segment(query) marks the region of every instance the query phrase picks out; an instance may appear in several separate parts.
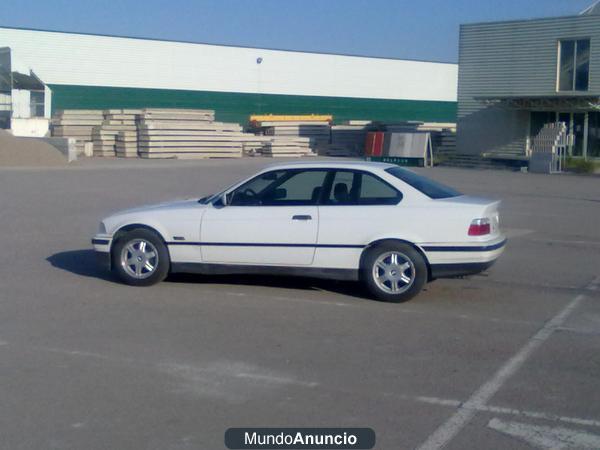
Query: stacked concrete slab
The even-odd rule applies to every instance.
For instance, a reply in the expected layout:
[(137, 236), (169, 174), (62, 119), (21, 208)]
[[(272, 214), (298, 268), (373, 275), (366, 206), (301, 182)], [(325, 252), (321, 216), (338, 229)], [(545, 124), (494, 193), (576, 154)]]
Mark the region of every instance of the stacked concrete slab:
[(331, 128), (331, 144), (324, 149), (323, 153), (329, 156), (340, 156), (349, 157), (361, 155), (364, 149), (367, 132), (370, 130), (370, 122), (363, 122), (365, 123), (334, 125)]
[(119, 131), (116, 137), (115, 153), (117, 157), (128, 158), (138, 158), (138, 139), (137, 130), (135, 131)]
[(243, 154), (246, 156), (261, 156), (266, 145), (273, 141), (273, 137), (267, 136), (258, 135), (251, 133), (243, 133), (243, 136), (241, 137), (242, 141)]
[(289, 137), (286, 136), (282, 137), (275, 137), (269, 142), (265, 144), (262, 150), (262, 156), (269, 157), (294, 157), (311, 156), (316, 154), (312, 150), (310, 138), (302, 137)]
[[(129, 109), (111, 109), (103, 111), (104, 115), (104, 119), (102, 123), (99, 127), (95, 127), (92, 134), (94, 144), (93, 151), (94, 156), (116, 156), (117, 135), (121, 132), (127, 132), (136, 133), (137, 129), (136, 122), (137, 115), (141, 113), (141, 110)], [(123, 151), (120, 156), (124, 156)]]
[(262, 134), (276, 138), (301, 138), (308, 139), (309, 146), (313, 152), (317, 152), (320, 147), (327, 146), (330, 142), (330, 127), (329, 122), (305, 121), (276, 121), (268, 122), (264, 121), (260, 123)]
[(77, 154), (85, 154), (86, 143), (92, 143), (92, 133), (94, 128), (102, 124), (104, 118), (102, 110), (61, 110), (56, 112), (51, 121), (52, 128), (51, 132), (54, 137), (74, 138), (75, 142), (75, 146)]
[(138, 150), (141, 157), (146, 158), (168, 158), (187, 159), (240, 157), (242, 153), (242, 147), (243, 135), (241, 126), (237, 124), (214, 122), (214, 110), (170, 109), (144, 109), (139, 116), (138, 125)]

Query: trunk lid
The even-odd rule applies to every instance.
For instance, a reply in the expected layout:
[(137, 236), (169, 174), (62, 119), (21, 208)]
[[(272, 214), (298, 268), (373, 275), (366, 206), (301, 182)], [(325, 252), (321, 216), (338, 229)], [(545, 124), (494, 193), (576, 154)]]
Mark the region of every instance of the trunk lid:
[(434, 200), (436, 203), (441, 204), (467, 208), (473, 211), (469, 214), (472, 220), (483, 219), (488, 219), (490, 224), (490, 234), (487, 235), (488, 237), (500, 234), (500, 228), (499, 207), (502, 201), (498, 200), (494, 200), (481, 197), (465, 195), (460, 196)]

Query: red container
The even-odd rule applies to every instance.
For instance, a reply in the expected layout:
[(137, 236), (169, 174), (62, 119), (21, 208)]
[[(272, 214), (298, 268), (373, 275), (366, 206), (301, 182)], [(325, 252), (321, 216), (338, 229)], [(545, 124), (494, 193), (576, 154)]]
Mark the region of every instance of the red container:
[(365, 145), (365, 156), (383, 156), (384, 132), (368, 132), (367, 135)]

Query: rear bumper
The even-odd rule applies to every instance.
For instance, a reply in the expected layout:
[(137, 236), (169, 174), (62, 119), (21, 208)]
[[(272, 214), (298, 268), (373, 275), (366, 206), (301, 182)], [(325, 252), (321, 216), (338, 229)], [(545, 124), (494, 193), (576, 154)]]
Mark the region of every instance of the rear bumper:
[(431, 265), (444, 264), (456, 264), (485, 263), (496, 260), (503, 252), (507, 241), (503, 235), (492, 240), (478, 243), (460, 244), (419, 244)]
[(430, 265), (431, 275), (431, 279), (462, 276), (475, 274), (484, 271), (493, 265), (504, 250), (507, 240), (503, 235), (493, 240), (476, 244), (464, 245), (428, 245), (422, 247), (425, 252)]
[(431, 279), (448, 278), (472, 275), (483, 272), (493, 265), (497, 261), (495, 260), (479, 263), (468, 263), (446, 264), (434, 264), (430, 266), (431, 275)]

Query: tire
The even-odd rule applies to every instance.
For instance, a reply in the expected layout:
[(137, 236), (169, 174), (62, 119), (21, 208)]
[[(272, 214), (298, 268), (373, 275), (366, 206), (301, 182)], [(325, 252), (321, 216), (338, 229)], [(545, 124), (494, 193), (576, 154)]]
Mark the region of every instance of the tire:
[(148, 229), (138, 228), (125, 233), (119, 237), (112, 250), (112, 268), (120, 280), (129, 285), (136, 286), (149, 286), (163, 281), (169, 273), (170, 263), (169, 253), (161, 237), (156, 233)]
[(387, 302), (398, 303), (408, 301), (421, 291), (428, 278), (428, 270), (424, 257), (412, 246), (398, 242), (386, 242), (367, 250), (362, 269), (362, 276), (368, 290), (376, 299)]

